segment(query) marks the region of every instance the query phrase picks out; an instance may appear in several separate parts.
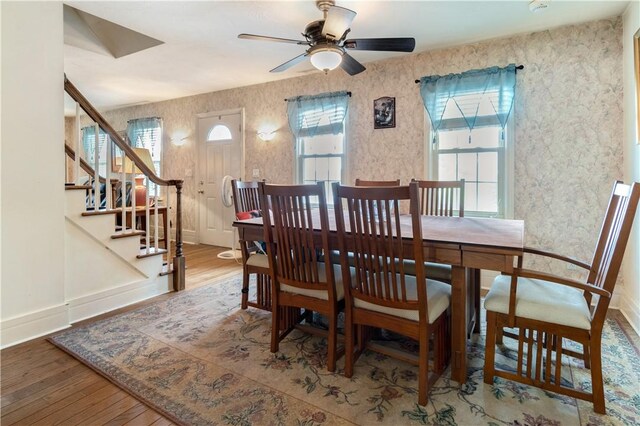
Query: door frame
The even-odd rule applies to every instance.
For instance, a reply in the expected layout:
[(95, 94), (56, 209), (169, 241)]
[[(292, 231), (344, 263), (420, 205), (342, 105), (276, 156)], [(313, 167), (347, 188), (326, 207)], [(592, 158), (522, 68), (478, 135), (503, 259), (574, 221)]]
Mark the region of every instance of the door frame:
[(200, 155), (203, 148), (203, 141), (199, 140), (200, 130), (200, 119), (223, 115), (228, 115), (240, 113), (240, 118), (241, 128), (240, 132), (241, 142), (241, 166), (240, 179), (245, 180), (246, 135), (245, 128), (245, 107), (239, 107), (230, 109), (206, 112), (204, 113), (197, 113), (195, 118), (196, 140), (196, 163), (195, 167), (196, 171), (194, 183), (194, 191), (196, 199), (196, 222), (195, 226), (196, 230), (195, 240), (200, 245), (200, 230), (201, 226), (200, 219), (202, 207), (200, 194), (198, 194), (198, 183), (201, 179), (204, 173), (200, 165)]

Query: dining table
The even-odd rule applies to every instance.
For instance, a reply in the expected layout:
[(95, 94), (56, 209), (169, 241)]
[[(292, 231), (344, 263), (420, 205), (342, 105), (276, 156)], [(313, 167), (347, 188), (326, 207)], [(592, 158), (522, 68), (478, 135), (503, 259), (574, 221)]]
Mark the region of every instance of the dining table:
[[(514, 258), (523, 254), (524, 240), (524, 222), (520, 220), (489, 218), (467, 217), (421, 216), (421, 222), (424, 256), (425, 261), (451, 265), (451, 379), (461, 384), (465, 383), (467, 378), (467, 344), (470, 333), (480, 331), (480, 269), (491, 270), (509, 274), (513, 272)], [(237, 228), (240, 241), (264, 241), (264, 233), (262, 217), (235, 221), (233, 226)], [(413, 233), (410, 215), (399, 215), (402, 237), (410, 248)], [(332, 249), (337, 249), (338, 245), (334, 211), (329, 210), (330, 244)], [(319, 224), (320, 220), (314, 217), (313, 224)]]

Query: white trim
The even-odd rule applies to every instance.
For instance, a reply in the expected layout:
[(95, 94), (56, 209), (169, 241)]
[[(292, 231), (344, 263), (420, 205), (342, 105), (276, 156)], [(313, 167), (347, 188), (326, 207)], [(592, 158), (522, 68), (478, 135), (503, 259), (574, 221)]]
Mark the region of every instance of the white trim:
[[(636, 333), (640, 335), (640, 307), (632, 298), (627, 296), (626, 291), (622, 291), (626, 294), (621, 300), (620, 306), (620, 310), (623, 315), (628, 321)], [(616, 296), (614, 293), (614, 297)]]
[(158, 276), (153, 279), (134, 282), (92, 294), (79, 297), (74, 299), (68, 300), (68, 312), (69, 322), (74, 323), (89, 318), (148, 299), (171, 291), (170, 285), (168, 279), (169, 275)]
[(499, 275), (500, 275), (500, 272), (496, 271), (488, 270), (481, 270), (481, 289), (489, 291), (488, 290), (490, 289), (494, 279)]
[(21, 316), (2, 320), (0, 324), (0, 347), (2, 349), (57, 331), (70, 327), (68, 315), (68, 305), (62, 304), (26, 314)]
[[(183, 229), (182, 234), (183, 243), (192, 244), (199, 244), (199, 240), (197, 235), (197, 231), (193, 230), (184, 230)], [(172, 228), (170, 234), (170, 238), (174, 243), (175, 241), (175, 236), (176, 232), (174, 228)]]

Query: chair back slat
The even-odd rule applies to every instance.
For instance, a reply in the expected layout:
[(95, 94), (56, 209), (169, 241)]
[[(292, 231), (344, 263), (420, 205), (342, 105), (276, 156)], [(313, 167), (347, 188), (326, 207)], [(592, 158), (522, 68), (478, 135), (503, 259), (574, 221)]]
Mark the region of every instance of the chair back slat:
[(640, 198), (640, 183), (634, 183), (630, 185), (626, 185), (619, 181), (614, 183), (608, 207), (605, 215), (596, 247), (588, 279), (589, 283), (613, 292), (626, 246)]
[(400, 179), (392, 180), (364, 180), (357, 178), (355, 182), (355, 186), (364, 187), (383, 187), (396, 186), (400, 186)]
[(233, 199), (235, 211), (236, 214), (253, 210), (261, 211), (261, 205), (258, 190), (258, 182), (250, 181), (245, 182), (243, 181), (234, 179), (232, 182)]
[(439, 216), (453, 216), (457, 210), (459, 217), (464, 217), (464, 191), (465, 183), (464, 179), (457, 181), (437, 181), (419, 180), (411, 179), (418, 183), (420, 196), (420, 212), (422, 215)]
[[(351, 279), (350, 274), (344, 272), (348, 265), (347, 256), (341, 256), (346, 299), (350, 301), (356, 298), (371, 303), (394, 308), (418, 310), (426, 312), (426, 286), (417, 285), (417, 296), (410, 296), (407, 287), (408, 276), (404, 269), (405, 259), (414, 259), (416, 264), (415, 279), (417, 283), (425, 283), (422, 244), (422, 231), (420, 217), (418, 210), (418, 187), (415, 182), (408, 186), (382, 187), (350, 187), (333, 184), (337, 233), (341, 253), (352, 252), (355, 271), (355, 279)], [(412, 219), (410, 229), (403, 229), (400, 219), (400, 205), (403, 200), (408, 200)]]
[[(311, 290), (329, 290), (331, 300), (335, 300), (335, 291), (333, 269), (325, 266), (322, 260), (328, 258), (330, 252), (328, 234), (329, 222), (323, 183), (315, 185), (270, 185), (260, 182), (259, 188), (262, 205), (267, 207), (263, 216), (264, 228), (270, 267), (279, 291), (280, 284)], [(320, 267), (325, 270), (325, 279), (321, 276)]]

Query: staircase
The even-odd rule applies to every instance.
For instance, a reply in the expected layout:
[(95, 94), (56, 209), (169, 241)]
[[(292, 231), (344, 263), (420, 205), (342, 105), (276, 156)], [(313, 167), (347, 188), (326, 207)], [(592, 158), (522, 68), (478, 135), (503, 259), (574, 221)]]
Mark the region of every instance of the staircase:
[[(65, 180), (65, 297), (68, 307), (69, 322), (73, 323), (115, 309), (173, 290), (184, 290), (185, 260), (182, 253), (181, 226), (181, 180), (166, 180), (159, 178), (65, 77), (65, 90), (76, 102), (76, 114), (73, 146), (65, 145), (66, 156), (72, 161), (72, 167)], [(106, 134), (107, 169), (105, 177), (98, 174), (100, 137), (96, 137), (95, 158), (88, 161), (75, 153), (82, 153), (80, 130), (80, 121), (86, 122), (92, 119), (98, 136), (100, 130)], [(133, 192), (135, 176), (145, 175), (147, 192), (145, 202), (136, 205), (136, 196)], [(175, 256), (171, 259), (170, 237), (161, 244), (160, 233), (170, 234), (171, 224), (175, 224)], [(150, 181), (165, 190), (164, 205), (159, 206), (158, 192), (149, 195)], [(175, 214), (165, 227), (158, 219), (161, 211)], [(127, 172), (124, 166), (115, 171), (113, 164), (128, 164), (136, 166)], [(112, 162), (114, 144), (120, 154), (119, 162)], [(176, 200), (175, 210), (168, 205), (171, 198)], [(175, 187), (175, 194), (169, 193)]]

